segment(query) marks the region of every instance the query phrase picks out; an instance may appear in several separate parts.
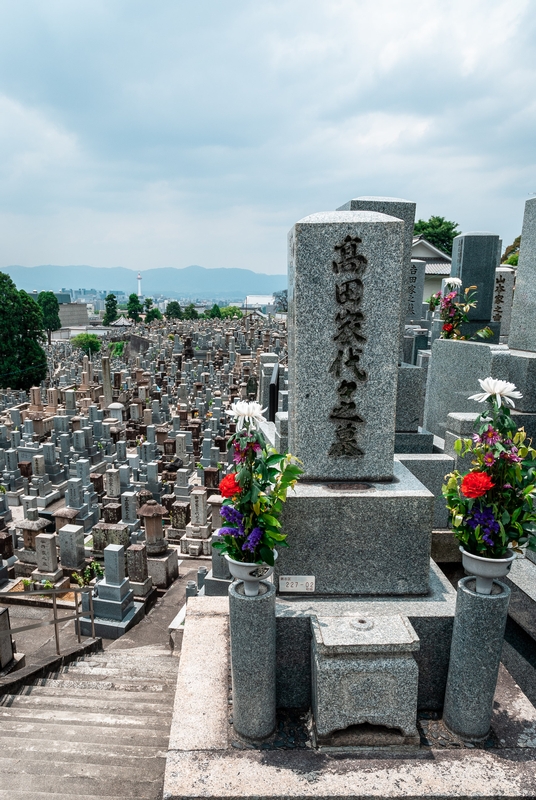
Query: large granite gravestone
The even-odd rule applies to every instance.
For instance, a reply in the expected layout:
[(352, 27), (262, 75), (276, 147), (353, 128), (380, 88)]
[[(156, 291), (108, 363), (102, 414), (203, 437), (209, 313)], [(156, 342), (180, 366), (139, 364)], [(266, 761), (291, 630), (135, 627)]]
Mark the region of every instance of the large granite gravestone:
[[(398, 707), (388, 701), (384, 717), (406, 737), (414, 737), (416, 706), (442, 707), (449, 651), (441, 642), (450, 635), (455, 595), (446, 581), (441, 581), (429, 562), (434, 496), (394, 456), (395, 409), (397, 396), (399, 319), (403, 298), (400, 290), (403, 267), (403, 222), (383, 214), (368, 211), (313, 215), (297, 223), (290, 236), (289, 328), (289, 448), (303, 462), (305, 474), (287, 498), (281, 521), (291, 547), (280, 550), (274, 571), (279, 590), (278, 617), (278, 705), (299, 706), (312, 702), (318, 718), (317, 732), (329, 733), (327, 695), (311, 677), (310, 644), (312, 617), (355, 620), (398, 615), (411, 620), (421, 644), (415, 659), (419, 674), (410, 692), (404, 693), (404, 670), (394, 673), (392, 696), (400, 700)], [(360, 724), (364, 699), (349, 690), (337, 700), (341, 725)], [(356, 643), (341, 640), (328, 669), (337, 674), (337, 659)], [(356, 682), (371, 682), (365, 666), (360, 665), (361, 645), (356, 648)], [(389, 658), (391, 643), (388, 635), (378, 646), (378, 659)], [(351, 625), (339, 627), (348, 638)], [(313, 299), (324, 298), (319, 310)]]
[(477, 303), (475, 308), (470, 309), (468, 315), (469, 321), (488, 322), (492, 316), (495, 273), (500, 257), (500, 241), (499, 236), (486, 232), (470, 232), (461, 234), (454, 238), (452, 249), (451, 276), (461, 279), (464, 289), (470, 286), (477, 286)]
[(292, 390), (289, 400), (289, 449), (301, 458), (307, 479), (348, 480), (391, 480), (393, 473), (394, 432), (398, 357), (393, 343), (398, 340), (400, 309), (404, 226), (400, 220), (373, 212), (343, 211), (311, 215), (298, 222), (289, 235), (289, 380)]

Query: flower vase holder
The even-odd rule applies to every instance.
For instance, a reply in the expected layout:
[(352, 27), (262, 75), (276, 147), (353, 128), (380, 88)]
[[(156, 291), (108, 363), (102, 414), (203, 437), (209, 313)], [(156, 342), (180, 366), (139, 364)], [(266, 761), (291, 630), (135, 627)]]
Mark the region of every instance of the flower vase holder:
[(258, 596), (246, 596), (243, 583), (239, 581), (229, 586), (229, 600), (233, 710), (233, 725), (236, 733), (247, 740), (257, 742), (267, 738), (273, 733), (276, 723), (276, 650), (275, 585), (266, 581), (260, 581)]
[(495, 580), (490, 594), (478, 594), (475, 589), (476, 579), (471, 576), (459, 580), (450, 655), (443, 719), (448, 729), (465, 740), (477, 742), (485, 740), (489, 732), (509, 602), (511, 591), (503, 582)]

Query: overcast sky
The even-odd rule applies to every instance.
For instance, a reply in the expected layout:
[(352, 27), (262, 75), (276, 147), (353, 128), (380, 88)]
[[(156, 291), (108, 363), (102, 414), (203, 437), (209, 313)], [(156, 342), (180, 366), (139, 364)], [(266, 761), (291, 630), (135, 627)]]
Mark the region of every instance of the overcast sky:
[(536, 192), (536, 2), (530, 0), (121, 0), (0, 0), (0, 265), (84, 264), (142, 269), (165, 266), (241, 267), (274, 274), (286, 272), (286, 233), (295, 221), (311, 213), (332, 209), (358, 195), (390, 195), (417, 201), (417, 217), (438, 214), (458, 222), (463, 230), (490, 230), (510, 243), (521, 230), (524, 202)]

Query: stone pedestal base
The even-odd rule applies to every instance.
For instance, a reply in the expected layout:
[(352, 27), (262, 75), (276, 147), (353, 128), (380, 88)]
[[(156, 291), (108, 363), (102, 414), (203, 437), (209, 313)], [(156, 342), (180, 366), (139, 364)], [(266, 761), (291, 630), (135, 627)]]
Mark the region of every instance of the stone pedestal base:
[[(145, 614), (145, 607), (143, 603), (134, 602), (132, 607), (126, 615), (121, 621), (101, 618), (95, 618), (95, 635), (102, 638), (115, 639), (119, 638), (142, 619)], [(85, 636), (91, 636), (91, 619), (85, 616), (80, 618), (81, 635)]]
[(190, 538), (185, 534), (180, 540), (181, 554), (196, 557), (201, 555), (210, 556), (212, 553), (212, 546), (211, 539), (206, 539)]
[[(328, 740), (334, 733), (365, 724), (393, 729), (400, 733), (405, 743), (420, 744), (416, 726), (417, 712), (418, 668), (412, 653), (419, 649), (419, 639), (408, 620), (400, 615), (379, 617), (359, 615), (352, 618), (312, 617), (312, 685), (314, 722), (318, 736)], [(361, 731), (361, 745), (372, 746), (378, 742), (378, 731), (372, 730), (372, 739), (368, 740), (366, 731)]]
[(37, 582), (41, 582), (46, 580), (51, 582), (54, 584), (64, 580), (63, 571), (62, 569), (57, 569), (56, 571), (49, 573), (42, 572), (36, 568), (31, 574), (32, 579)]
[(134, 594), (134, 597), (138, 600), (145, 600), (145, 599), (151, 591), (153, 586), (152, 578), (148, 577), (144, 582), (138, 582), (130, 580), (130, 586)]
[(281, 549), (275, 565), (275, 583), (281, 575), (303, 575), (316, 577), (315, 595), (425, 595), (429, 588), (429, 558), (434, 505), (434, 497), (401, 462), (393, 461), (393, 482), (375, 483), (301, 482), (289, 493), (280, 518), (282, 527), (293, 546)]
[(178, 563), (178, 555), (177, 550), (170, 548), (163, 556), (152, 556), (147, 558), (148, 572), (155, 586), (162, 589), (167, 589), (178, 576), (179, 572)]

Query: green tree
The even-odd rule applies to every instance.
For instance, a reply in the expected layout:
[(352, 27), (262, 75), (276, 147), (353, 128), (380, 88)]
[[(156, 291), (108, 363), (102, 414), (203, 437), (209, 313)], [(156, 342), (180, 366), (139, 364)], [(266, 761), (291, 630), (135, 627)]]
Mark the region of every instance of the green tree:
[(152, 306), (147, 312), (145, 316), (145, 322), (149, 324), (150, 323), (155, 320), (162, 320), (163, 318), (161, 313), (158, 308)]
[(87, 355), (99, 352), (101, 348), (101, 343), (99, 337), (95, 334), (81, 333), (71, 339), (71, 343), (74, 347), (82, 349)]
[(117, 299), (115, 294), (111, 293), (106, 296), (105, 301), (105, 312), (103, 320), (103, 325), (109, 325), (113, 322), (118, 318), (117, 309)]
[(143, 306), (138, 297), (136, 293), (131, 293), (128, 299), (127, 310), (127, 316), (137, 322), (140, 320), (140, 315), (143, 311)]
[(518, 261), (519, 253), (520, 248), (521, 236), (517, 236), (511, 245), (507, 246), (501, 258), (501, 262), (507, 265), (516, 266), (518, 265)]
[(48, 336), (48, 344), (51, 344), (51, 332), (61, 328), (61, 322), (59, 316), (59, 303), (54, 293), (50, 291), (44, 291), (39, 293), (37, 300), (37, 302), (41, 309), (43, 316), (43, 323)]
[(43, 316), (40, 306), (23, 290), (18, 291), (10, 276), (0, 272), (0, 387), (27, 390), (45, 379), (47, 372), (46, 355), (41, 345), (45, 337), (44, 332)]
[(209, 311), (205, 312), (205, 317), (214, 319), (217, 318), (221, 319), (222, 317), (221, 310), (219, 305), (215, 303)]
[(440, 216), (431, 216), (428, 221), (422, 220), (418, 220), (414, 226), (414, 235), (419, 235), (446, 254), (450, 256), (452, 252), (452, 244), (455, 237), (462, 232), (458, 229), (458, 223), (449, 221)]
[(145, 299), (144, 303), (145, 311), (149, 311), (152, 308), (153, 304), (153, 299), (149, 297)]
[(182, 319), (182, 312), (180, 304), (176, 301), (170, 301), (167, 306), (165, 314), (167, 318), (172, 319)]
[(227, 306), (220, 309), (222, 318), (231, 318), (235, 316), (242, 319), (243, 315), (241, 310), (236, 306), (230, 305), (232, 306)]
[(199, 315), (193, 303), (190, 303), (185, 309), (183, 313), (183, 319), (190, 320), (194, 320), (199, 318)]

